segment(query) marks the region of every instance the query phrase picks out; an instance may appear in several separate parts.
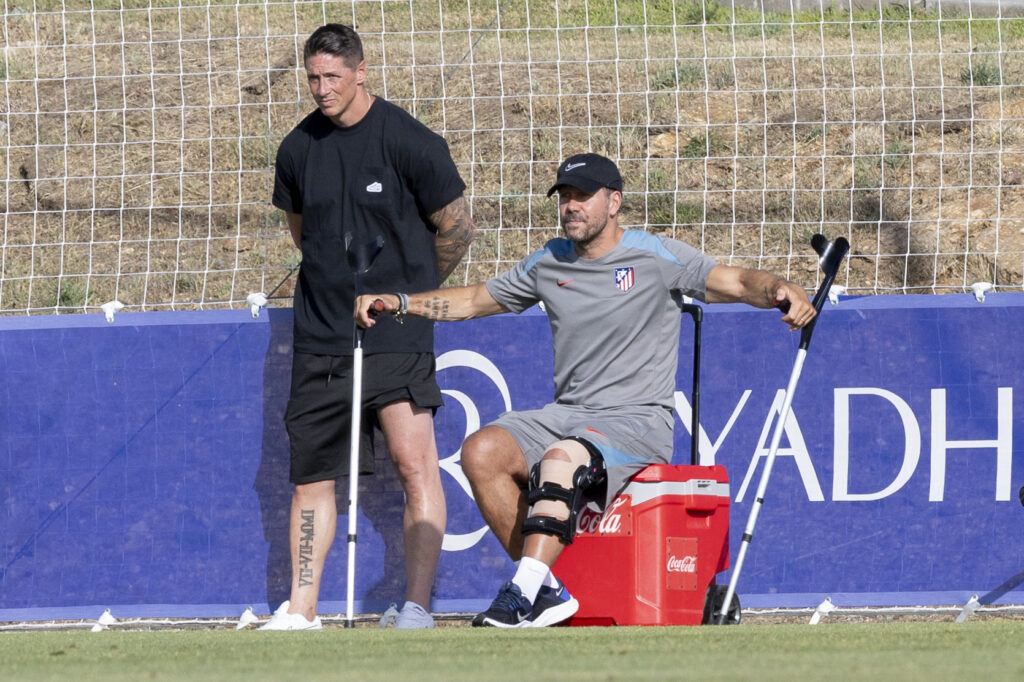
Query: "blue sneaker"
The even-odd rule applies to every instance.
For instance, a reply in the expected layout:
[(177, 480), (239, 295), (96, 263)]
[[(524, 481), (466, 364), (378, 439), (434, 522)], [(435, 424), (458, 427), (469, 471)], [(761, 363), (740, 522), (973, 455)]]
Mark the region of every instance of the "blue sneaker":
[(554, 625), (568, 619), (576, 613), (579, 607), (578, 601), (570, 595), (564, 584), (560, 582), (557, 588), (545, 586), (540, 588), (530, 616), (528, 627), (545, 627)]
[(530, 619), (533, 608), (532, 604), (523, 596), (519, 587), (510, 581), (503, 585), (489, 608), (475, 617), (472, 622), (473, 626), (489, 626), (505, 628), (531, 627)]

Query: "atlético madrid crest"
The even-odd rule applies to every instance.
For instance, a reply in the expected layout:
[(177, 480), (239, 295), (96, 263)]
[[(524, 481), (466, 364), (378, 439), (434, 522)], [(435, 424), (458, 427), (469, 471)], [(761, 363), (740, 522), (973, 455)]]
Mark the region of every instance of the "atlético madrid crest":
[(615, 268), (615, 282), (618, 289), (626, 293), (635, 283), (633, 267)]

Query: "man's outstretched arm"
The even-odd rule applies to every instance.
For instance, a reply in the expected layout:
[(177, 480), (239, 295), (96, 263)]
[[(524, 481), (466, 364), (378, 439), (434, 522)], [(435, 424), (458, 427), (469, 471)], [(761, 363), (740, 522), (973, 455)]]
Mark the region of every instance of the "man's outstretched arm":
[(356, 322), (362, 327), (372, 327), (378, 314), (388, 313), (396, 315), (412, 315), (438, 321), (453, 321), (471, 319), (509, 311), (493, 298), (483, 283), (473, 285), (441, 289), (407, 296), (406, 310), (402, 311), (402, 298), (398, 293), (368, 294), (359, 296), (356, 301), (354, 315)]
[(760, 308), (780, 307), (786, 311), (781, 320), (793, 330), (801, 328), (810, 323), (817, 314), (802, 286), (765, 271), (731, 266), (717, 265), (711, 270), (706, 283), (708, 303), (741, 302)]

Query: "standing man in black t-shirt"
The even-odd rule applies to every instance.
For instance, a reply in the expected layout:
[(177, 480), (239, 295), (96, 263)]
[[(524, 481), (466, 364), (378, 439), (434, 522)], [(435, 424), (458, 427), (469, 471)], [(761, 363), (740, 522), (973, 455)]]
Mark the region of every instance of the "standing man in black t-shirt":
[[(371, 270), (359, 278), (366, 291), (423, 291), (437, 288), (455, 268), (470, 245), (475, 230), (460, 178), (445, 141), (398, 107), (366, 92), (366, 65), (359, 36), (351, 27), (330, 23), (316, 30), (304, 44), (304, 62), (310, 90), (318, 106), (283, 140), (277, 154), (273, 204), (283, 210), (302, 261), (294, 298), (294, 355), (290, 398), (285, 417), (291, 448), (291, 480), (295, 485), (290, 514), (291, 596), (260, 629), (279, 630), (320, 629), (316, 608), (325, 558), (333, 542), (337, 523), (334, 481), (348, 471), (352, 379), (354, 278), (346, 256), (346, 238), (357, 248), (383, 236), (384, 247)], [(430, 596), (446, 523), (446, 508), (433, 429), (433, 411), (443, 403), (434, 373), (433, 322), (421, 318), (397, 321), (389, 316), (364, 335), (363, 406), (381, 427), (406, 498), (403, 519), (407, 585), (406, 600), (396, 622), (396, 628), (432, 627)], [(372, 437), (364, 432), (360, 471), (372, 470)]]

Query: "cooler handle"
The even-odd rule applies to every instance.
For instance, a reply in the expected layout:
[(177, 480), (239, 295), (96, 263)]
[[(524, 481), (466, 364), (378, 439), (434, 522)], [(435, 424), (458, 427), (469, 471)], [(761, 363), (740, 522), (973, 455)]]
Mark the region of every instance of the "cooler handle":
[(694, 342), (693, 379), (691, 397), (691, 465), (699, 465), (699, 425), (700, 403), (700, 368), (701, 346), (701, 330), (703, 311), (701, 306), (691, 303), (682, 303), (682, 311), (689, 314), (694, 320)]

